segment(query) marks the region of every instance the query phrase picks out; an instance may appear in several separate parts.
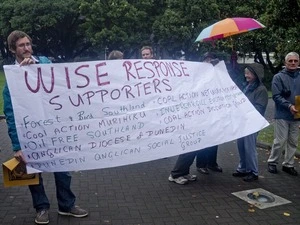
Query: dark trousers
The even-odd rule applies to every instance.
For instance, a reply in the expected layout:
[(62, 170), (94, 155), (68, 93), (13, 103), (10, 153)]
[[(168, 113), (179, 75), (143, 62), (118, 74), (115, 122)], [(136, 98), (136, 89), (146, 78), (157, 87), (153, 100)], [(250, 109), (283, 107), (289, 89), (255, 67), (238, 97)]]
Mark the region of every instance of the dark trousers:
[[(71, 176), (69, 172), (54, 172), (54, 175), (56, 187), (56, 194), (58, 206), (58, 209), (61, 211), (67, 212), (74, 206), (76, 197), (73, 193), (70, 188), (71, 182)], [(41, 174), (39, 176), (39, 181), (40, 181), (38, 185), (29, 185), (29, 187), (32, 197), (34, 209), (35, 208), (37, 212), (43, 209), (48, 209), (50, 208), (50, 204), (47, 196), (45, 192), (43, 181)]]
[(218, 145), (214, 146), (212, 146), (201, 150), (197, 152), (196, 164), (197, 168), (201, 168), (214, 167), (218, 166), (217, 161), (217, 155)]
[(185, 175), (189, 174), (190, 167), (192, 164), (195, 158), (198, 151), (194, 152), (192, 152), (180, 155), (179, 155), (175, 165), (172, 171), (171, 170), (171, 174), (173, 178), (177, 178), (181, 176), (185, 176)]
[(194, 160), (197, 155), (196, 166), (199, 168), (209, 167), (213, 167), (218, 166), (217, 161), (216, 163), (218, 146), (213, 146), (200, 150), (180, 155), (179, 155), (175, 165), (172, 171), (171, 172), (172, 177), (175, 178), (189, 174), (190, 168), (190, 167), (194, 161)]

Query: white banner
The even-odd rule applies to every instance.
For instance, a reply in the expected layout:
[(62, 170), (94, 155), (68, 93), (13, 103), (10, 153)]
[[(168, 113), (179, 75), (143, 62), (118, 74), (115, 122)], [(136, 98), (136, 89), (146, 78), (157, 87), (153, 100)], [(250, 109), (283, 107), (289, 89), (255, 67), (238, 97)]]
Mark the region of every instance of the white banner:
[(224, 61), (214, 67), (210, 64), (197, 62), (164, 60), (113, 60), (111, 61), (100, 61), (54, 64), (40, 64), (20, 67), (16, 65), (4, 66), (6, 76), (12, 99), (18, 135), (29, 168), (45, 172), (84, 170), (112, 167), (149, 161), (181, 154), (230, 141), (258, 131), (270, 124), (259, 114), (245, 96), (233, 82), (227, 72)]

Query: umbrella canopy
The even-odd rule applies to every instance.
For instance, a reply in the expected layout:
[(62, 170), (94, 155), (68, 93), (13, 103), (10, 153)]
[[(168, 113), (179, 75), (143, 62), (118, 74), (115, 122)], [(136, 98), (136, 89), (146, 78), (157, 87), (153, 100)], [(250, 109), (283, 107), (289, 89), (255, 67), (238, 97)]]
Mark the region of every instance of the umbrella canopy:
[(217, 39), (219, 39), (238, 34), (250, 31), (255, 29), (264, 28), (265, 26), (256, 20), (252, 18), (248, 18), (236, 17), (234, 18), (227, 18), (216, 23), (202, 30), (202, 31), (197, 38), (195, 42), (204, 41), (211, 41)]

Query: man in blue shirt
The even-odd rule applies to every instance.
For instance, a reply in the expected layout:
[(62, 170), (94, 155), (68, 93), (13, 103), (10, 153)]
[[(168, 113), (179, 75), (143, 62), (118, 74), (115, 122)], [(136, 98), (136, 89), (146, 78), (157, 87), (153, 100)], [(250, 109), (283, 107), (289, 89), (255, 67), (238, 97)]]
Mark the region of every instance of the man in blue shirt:
[[(58, 214), (77, 217), (84, 217), (88, 215), (87, 211), (75, 205), (76, 198), (70, 188), (71, 182), (71, 175), (67, 172), (56, 172), (54, 173), (56, 188), (58, 207)], [(36, 57), (32, 56), (33, 51), (32, 48), (32, 39), (24, 32), (15, 30), (9, 35), (7, 40), (9, 49), (15, 56), (15, 64), (22, 66), (27, 66), (31, 64), (42, 63), (52, 63), (47, 57)], [(10, 93), (7, 84), (5, 84), (3, 92), (4, 104), (4, 115), (5, 113), (8, 129), (8, 133), (11, 139), (14, 155), (17, 160), (26, 162), (21, 147), (18, 137), (15, 121)], [(41, 174), (39, 176), (39, 185), (29, 185), (29, 187), (32, 197), (34, 207), (37, 213), (35, 220), (36, 224), (49, 224), (49, 215), (48, 211), (50, 207), (50, 204), (45, 191)]]

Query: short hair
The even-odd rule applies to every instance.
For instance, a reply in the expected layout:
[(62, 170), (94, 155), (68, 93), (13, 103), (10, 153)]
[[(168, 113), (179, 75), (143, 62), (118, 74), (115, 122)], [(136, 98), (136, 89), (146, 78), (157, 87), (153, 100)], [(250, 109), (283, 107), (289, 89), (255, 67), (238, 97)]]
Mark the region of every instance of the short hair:
[(110, 52), (108, 56), (108, 60), (123, 59), (123, 53), (122, 52), (117, 50), (114, 50)]
[(141, 48), (141, 52), (144, 50), (149, 49), (152, 55), (153, 55), (153, 48), (150, 46), (144, 46)]
[(32, 40), (29, 35), (22, 31), (16, 30), (12, 32), (11, 32), (8, 37), (7, 40), (8, 47), (10, 51), (14, 50), (15, 52), (16, 48), (16, 42), (20, 39), (26, 37), (29, 39), (30, 43), (32, 43)]
[(216, 59), (217, 58), (215, 53), (211, 52), (208, 52), (204, 53), (204, 54), (201, 61), (204, 61), (208, 58), (212, 59)]
[(285, 57), (285, 61), (287, 61), (290, 56), (296, 56), (299, 60), (299, 54), (295, 52), (289, 52)]

